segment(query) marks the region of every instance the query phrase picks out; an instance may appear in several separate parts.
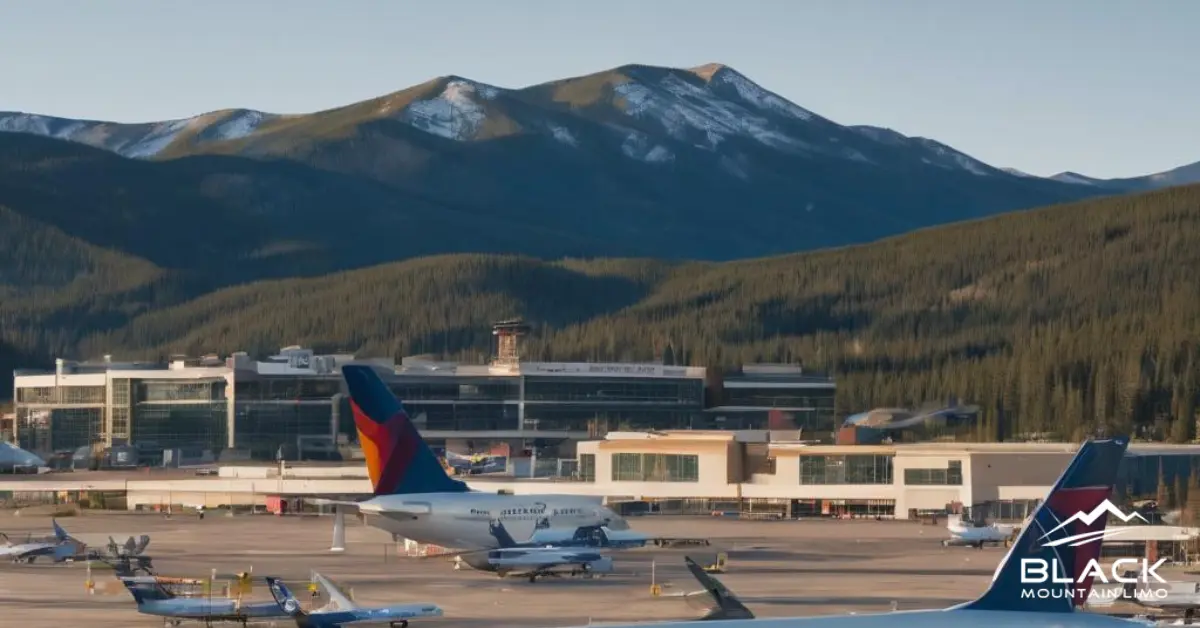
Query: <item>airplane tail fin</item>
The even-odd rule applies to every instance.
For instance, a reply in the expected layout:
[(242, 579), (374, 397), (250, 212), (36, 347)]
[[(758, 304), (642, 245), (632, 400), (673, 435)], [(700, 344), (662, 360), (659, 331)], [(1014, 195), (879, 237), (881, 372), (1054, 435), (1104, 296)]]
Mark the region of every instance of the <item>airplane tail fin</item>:
[(496, 540), (500, 548), (511, 548), (518, 545), (501, 521), (494, 520), (489, 523), (489, 532)]
[(149, 577), (120, 577), (121, 581), (134, 599), (138, 606), (142, 606), (146, 602), (172, 599), (177, 597), (160, 584), (154, 576)]
[(55, 537), (57, 541), (62, 542), (68, 540), (70, 537), (68, 533), (58, 524), (56, 520), (52, 519), (52, 525)]
[(991, 586), (979, 599), (956, 608), (972, 610), (1046, 612), (1071, 612), (1088, 600), (1094, 572), (1088, 565), (1099, 557), (1108, 513), (1126, 519), (1136, 515), (1125, 515), (1108, 500), (1116, 480), (1118, 468), (1128, 445), (1127, 438), (1086, 441), (1026, 526), (996, 570)]
[(348, 388), (353, 416), (376, 496), (398, 494), (453, 492), (468, 492), (466, 484), (450, 477), (416, 429), (400, 402), (391, 392), (373, 368), (363, 365), (345, 365), (342, 370)]
[(267, 577), (266, 580), (272, 596), (281, 609), (291, 617), (297, 620), (298, 624), (303, 625), (299, 620), (307, 615), (303, 610), (300, 603), (280, 579), (272, 577)]

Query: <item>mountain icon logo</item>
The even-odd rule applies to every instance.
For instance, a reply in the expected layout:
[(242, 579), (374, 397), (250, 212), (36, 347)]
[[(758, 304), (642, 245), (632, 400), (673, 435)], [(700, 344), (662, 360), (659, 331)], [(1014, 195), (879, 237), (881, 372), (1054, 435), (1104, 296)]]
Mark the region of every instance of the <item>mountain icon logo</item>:
[[(1149, 523), (1142, 515), (1136, 512), (1126, 514), (1106, 499), (1089, 512), (1080, 512), (1070, 517), (1040, 537), (1039, 542), (1043, 541), (1056, 532), (1065, 528), (1073, 522), (1078, 521), (1088, 526), (1092, 525), (1102, 516), (1109, 514), (1127, 523), (1134, 519)], [(1044, 546), (1055, 547), (1068, 544), (1072, 547), (1077, 547), (1082, 545), (1100, 541), (1125, 531), (1121, 529), (1115, 529), (1108, 528), (1069, 536), (1045, 543)]]

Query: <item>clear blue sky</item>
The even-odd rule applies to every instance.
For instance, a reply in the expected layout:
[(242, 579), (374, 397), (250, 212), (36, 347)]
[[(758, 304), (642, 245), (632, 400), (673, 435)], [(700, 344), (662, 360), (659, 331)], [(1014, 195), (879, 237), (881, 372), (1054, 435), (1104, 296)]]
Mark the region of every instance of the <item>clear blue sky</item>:
[(688, 67), (712, 61), (724, 62), (794, 102), (843, 124), (873, 124), (938, 139), (995, 165), (1046, 175), (1068, 169), (1099, 177), (1135, 176), (1200, 160), (1200, 2), (1189, 0), (706, 0), (337, 0), (210, 0), (186, 2), (159, 0), (8, 0), (0, 8), (0, 109), (120, 121), (178, 118), (220, 108), (245, 107), (277, 112), (308, 112), (377, 96), (441, 75), (456, 74), (505, 87), (518, 87), (633, 62)]

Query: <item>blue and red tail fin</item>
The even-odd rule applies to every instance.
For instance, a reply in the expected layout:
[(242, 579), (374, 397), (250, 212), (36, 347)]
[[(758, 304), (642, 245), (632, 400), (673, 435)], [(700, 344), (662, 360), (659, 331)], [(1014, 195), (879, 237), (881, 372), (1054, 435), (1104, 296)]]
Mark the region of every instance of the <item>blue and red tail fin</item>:
[(956, 608), (972, 610), (1044, 612), (1072, 612), (1088, 600), (1093, 576), (1084, 574), (1088, 563), (1099, 558), (1107, 517), (1110, 513), (1127, 520), (1138, 515), (1125, 515), (1109, 500), (1128, 441), (1125, 437), (1106, 440), (1089, 441), (1083, 444), (1045, 500), (1037, 509), (995, 572), (991, 586), (981, 598)]
[(361, 365), (348, 365), (341, 368), (348, 388), (353, 415), (373, 486), (375, 495), (457, 492), (468, 492), (466, 484), (450, 477), (412, 423), (399, 400), (395, 397), (372, 367)]

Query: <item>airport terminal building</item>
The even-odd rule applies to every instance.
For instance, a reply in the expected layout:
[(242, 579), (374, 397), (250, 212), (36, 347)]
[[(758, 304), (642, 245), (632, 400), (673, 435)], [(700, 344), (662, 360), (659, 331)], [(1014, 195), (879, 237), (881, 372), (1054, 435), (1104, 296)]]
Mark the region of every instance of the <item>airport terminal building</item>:
[[(981, 520), (1022, 521), (1042, 499), (1077, 451), (1078, 443), (935, 443), (843, 446), (774, 441), (764, 432), (678, 432), (674, 433), (609, 433), (605, 439), (578, 444), (580, 479), (592, 486), (592, 492), (614, 501), (640, 502), (665, 511), (694, 514), (707, 510), (731, 510), (783, 517), (830, 516), (911, 519), (933, 514), (958, 513)], [(1200, 445), (1170, 445), (1133, 443), (1124, 458), (1114, 494), (1118, 500), (1155, 499), (1160, 478), (1174, 486), (1200, 463)]]
[(612, 431), (721, 429), (800, 429), (809, 437), (831, 439), (835, 428), (833, 409), (835, 385), (830, 378), (808, 375), (795, 366), (750, 365), (729, 371), (665, 364), (528, 362), (520, 359), (512, 325), (497, 328), (501, 350), (491, 364), (471, 365), (408, 357), (398, 365), (391, 359), (361, 359), (351, 355), (316, 355), (311, 349), (288, 347), (260, 362), (241, 352), (228, 357), (176, 358), (164, 364), (58, 361), (53, 372), (21, 371), (14, 372), (15, 412), (12, 434), (21, 448), (44, 455), (87, 446), (144, 445), (152, 449), (175, 449), (183, 459), (212, 458), (237, 459), (316, 458), (357, 437), (338, 367), (352, 362), (375, 365), (430, 443), (478, 451), (497, 441), (524, 448), (599, 438)]

